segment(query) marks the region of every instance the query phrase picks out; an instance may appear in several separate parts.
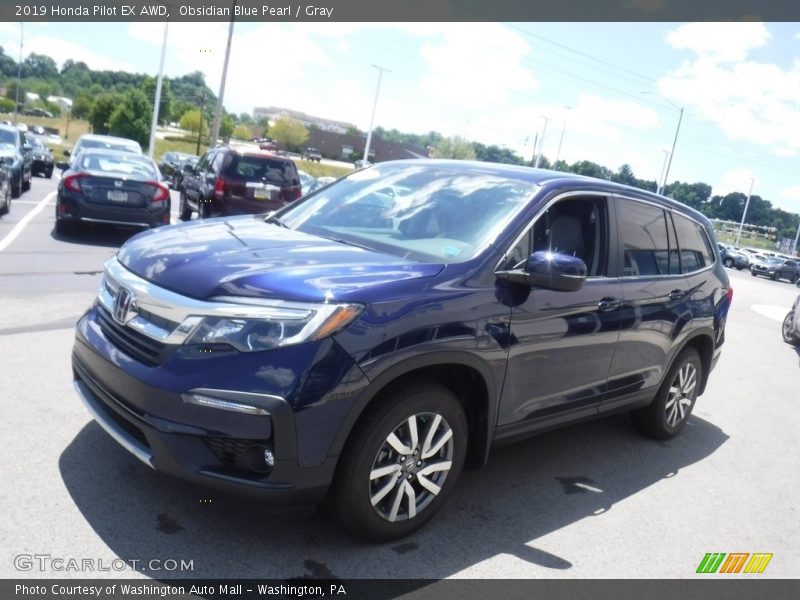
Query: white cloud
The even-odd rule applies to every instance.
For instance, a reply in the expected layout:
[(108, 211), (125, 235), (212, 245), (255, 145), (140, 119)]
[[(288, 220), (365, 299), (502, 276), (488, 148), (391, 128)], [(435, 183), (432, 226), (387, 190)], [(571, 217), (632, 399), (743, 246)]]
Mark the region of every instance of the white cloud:
[(696, 53), (699, 57), (707, 58), (716, 62), (732, 62), (744, 60), (750, 50), (764, 46), (771, 36), (763, 23), (755, 22), (744, 22), (721, 23), (691, 23), (682, 25), (668, 34), (666, 40), (668, 44), (677, 49), (687, 49)]
[(772, 204), (787, 211), (796, 213), (800, 212), (800, 185), (796, 185), (779, 191), (778, 198), (772, 200)]
[(753, 179), (753, 194), (759, 194), (760, 179), (751, 171), (746, 168), (740, 168), (727, 171), (723, 173), (712, 187), (712, 195), (717, 195), (724, 196), (730, 193), (737, 192), (747, 194)]
[(427, 70), (420, 83), (420, 90), (430, 96), (431, 100), (455, 107), (476, 110), (502, 107), (508, 104), (513, 93), (536, 90), (540, 86), (530, 71), (520, 64), (522, 60), (530, 51), (528, 44), (516, 33), (497, 23), (461, 23), (457, 24), (440, 24), (441, 39), (422, 44), (421, 53)]
[(748, 59), (748, 53), (766, 44), (771, 36), (762, 23), (703, 23), (682, 26), (667, 36), (667, 42), (677, 48), (686, 48), (695, 52), (695, 57), (686, 61), (658, 81), (658, 90), (676, 103), (685, 105), (693, 116), (716, 124), (728, 139), (760, 145), (769, 153), (781, 157), (794, 156), (800, 147), (800, 61), (785, 69), (777, 65)]
[[(113, 60), (102, 54), (88, 49), (81, 44), (44, 34), (29, 35), (27, 28), (23, 48), (23, 59), (32, 53), (42, 54), (52, 57), (60, 67), (63, 61), (68, 59), (85, 62), (92, 70), (116, 70), (135, 71), (128, 63)], [(0, 44), (8, 55), (17, 60), (19, 47), (19, 28), (9, 23), (0, 23)]]

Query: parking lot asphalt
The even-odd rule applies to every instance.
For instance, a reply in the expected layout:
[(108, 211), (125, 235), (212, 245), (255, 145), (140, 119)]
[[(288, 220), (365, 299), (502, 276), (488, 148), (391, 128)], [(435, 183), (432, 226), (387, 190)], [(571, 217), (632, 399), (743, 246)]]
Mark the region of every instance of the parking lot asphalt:
[[(133, 231), (87, 228), (65, 239), (53, 233), (55, 179), (34, 179), (32, 190), (13, 202), (10, 214), (0, 218), (0, 354), (3, 460), (0, 494), (0, 577), (233, 577), (266, 578), (322, 577), (361, 578), (692, 578), (706, 552), (766, 552), (774, 555), (763, 577), (796, 578), (800, 573), (800, 472), (797, 468), (800, 451), (800, 354), (780, 340), (780, 323), (800, 290), (787, 283), (751, 277), (747, 272), (728, 271), (735, 292), (722, 356), (686, 430), (674, 440), (658, 443), (636, 434), (625, 414), (573, 426), (493, 451), (488, 467), (464, 474), (452, 500), (426, 529), (409, 539), (385, 545), (366, 545), (352, 539), (323, 513), (310, 516), (269, 516), (257, 503), (215, 494), (149, 470), (125, 451), (93, 422), (73, 391), (70, 362), (74, 323), (94, 298), (103, 263)], [(94, 560), (96, 567), (117, 565), (104, 571), (17, 570), (14, 557), (24, 554)], [(192, 570), (167, 570), (154, 560), (192, 561)]]

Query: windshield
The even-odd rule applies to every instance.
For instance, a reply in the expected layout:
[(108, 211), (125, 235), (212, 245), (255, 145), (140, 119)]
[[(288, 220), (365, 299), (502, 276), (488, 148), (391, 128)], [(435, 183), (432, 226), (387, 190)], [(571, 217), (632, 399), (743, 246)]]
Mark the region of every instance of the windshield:
[(106, 154), (95, 152), (84, 152), (79, 155), (78, 160), (80, 170), (87, 170), (99, 172), (119, 173), (157, 179), (155, 168), (153, 164), (148, 158), (136, 155), (118, 154)]
[(139, 154), (140, 150), (137, 145), (121, 143), (111, 141), (89, 140), (80, 140), (78, 146), (80, 151), (90, 148), (99, 148), (120, 151), (135, 153)]
[(783, 259), (773, 257), (769, 257), (764, 259), (764, 262), (768, 264), (773, 265), (781, 264), (784, 262)]
[(0, 144), (16, 145), (16, 135), (13, 131), (5, 129), (0, 129)]
[(470, 259), (496, 236), (533, 196), (536, 186), (532, 183), (501, 177), (479, 168), (448, 165), (393, 164), (377, 166), (358, 172), (325, 188), (283, 211), (277, 216), (290, 228), (370, 248), (416, 261), (457, 263)]

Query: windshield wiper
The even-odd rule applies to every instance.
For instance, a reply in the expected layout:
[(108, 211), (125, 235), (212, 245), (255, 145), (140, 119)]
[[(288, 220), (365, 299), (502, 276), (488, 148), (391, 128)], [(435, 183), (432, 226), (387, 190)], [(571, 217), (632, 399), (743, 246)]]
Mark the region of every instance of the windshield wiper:
[(365, 245), (341, 238), (336, 237), (320, 236), (331, 241), (360, 248), (371, 251), (375, 251), (374, 248), (369, 247)]
[(278, 225), (285, 228), (290, 229), (289, 226), (282, 221), (275, 215), (267, 215), (264, 220), (265, 223), (269, 223)]

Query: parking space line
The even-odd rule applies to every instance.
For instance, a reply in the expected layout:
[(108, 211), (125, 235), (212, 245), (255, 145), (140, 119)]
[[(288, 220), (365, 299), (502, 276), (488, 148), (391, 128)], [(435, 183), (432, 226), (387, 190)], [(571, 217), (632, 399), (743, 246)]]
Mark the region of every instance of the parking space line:
[(38, 215), (53, 198), (56, 194), (56, 191), (52, 191), (45, 196), (30, 212), (26, 214), (0, 242), (0, 252), (4, 251), (24, 229), (30, 221)]

